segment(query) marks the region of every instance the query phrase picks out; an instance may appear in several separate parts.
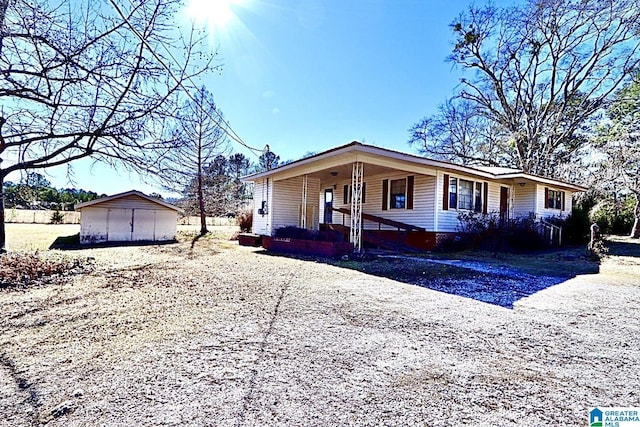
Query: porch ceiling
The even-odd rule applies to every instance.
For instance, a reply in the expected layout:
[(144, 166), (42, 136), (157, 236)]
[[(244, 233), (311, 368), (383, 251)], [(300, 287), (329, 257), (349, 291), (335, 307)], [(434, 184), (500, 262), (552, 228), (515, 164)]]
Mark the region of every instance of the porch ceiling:
[[(345, 165), (336, 166), (309, 173), (308, 176), (314, 178), (319, 178), (322, 183), (333, 183), (347, 179), (350, 180), (352, 173), (352, 164), (343, 164)], [(364, 176), (371, 176), (400, 170), (396, 169), (369, 163), (364, 163)]]

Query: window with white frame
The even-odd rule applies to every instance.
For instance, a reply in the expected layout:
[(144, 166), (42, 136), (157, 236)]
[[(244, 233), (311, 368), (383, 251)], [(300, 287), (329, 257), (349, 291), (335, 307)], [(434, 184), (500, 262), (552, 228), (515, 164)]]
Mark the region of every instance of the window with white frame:
[(390, 183), (390, 209), (405, 209), (406, 201), (406, 178), (391, 180)]
[(469, 210), (473, 210), (473, 202), (474, 184), (472, 181), (461, 179), (459, 179), (458, 200), (458, 209)]
[(483, 208), (483, 186), (482, 182), (477, 182), (460, 178), (450, 177), (448, 183), (448, 209), (472, 210), (478, 212), (482, 212)]
[(563, 210), (563, 200), (564, 192), (556, 190), (547, 189), (547, 199), (546, 207), (550, 209), (556, 209)]

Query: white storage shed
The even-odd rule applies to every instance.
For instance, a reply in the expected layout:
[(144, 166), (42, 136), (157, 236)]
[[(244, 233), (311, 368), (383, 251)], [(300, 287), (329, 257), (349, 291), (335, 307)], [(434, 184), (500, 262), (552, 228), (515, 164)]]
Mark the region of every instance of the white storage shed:
[(177, 214), (183, 210), (162, 200), (148, 196), (141, 192), (133, 190), (130, 191), (87, 202), (81, 203), (75, 206), (75, 210), (81, 212), (80, 226), (80, 244), (92, 244), (110, 242), (155, 242), (176, 240)]

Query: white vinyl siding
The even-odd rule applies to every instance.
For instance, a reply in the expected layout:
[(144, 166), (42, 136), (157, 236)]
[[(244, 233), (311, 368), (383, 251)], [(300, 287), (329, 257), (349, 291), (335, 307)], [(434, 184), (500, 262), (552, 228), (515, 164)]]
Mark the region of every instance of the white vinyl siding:
[[(501, 187), (505, 187), (509, 188), (509, 192), (510, 198), (513, 193), (512, 189), (509, 185), (505, 185), (498, 182), (488, 182), (487, 212), (489, 214), (499, 215), (500, 209), (500, 201)], [(512, 208), (513, 204), (511, 200), (509, 200), (509, 207)], [(510, 214), (511, 217), (511, 211)]]
[[(435, 189), (435, 177), (398, 172), (391, 174), (384, 174), (372, 176), (365, 176), (363, 180), (366, 184), (366, 201), (363, 205), (362, 212), (368, 214), (425, 228), (425, 229), (432, 232), (434, 225), (434, 202), (433, 193)], [(389, 179), (389, 192), (391, 180), (405, 179), (410, 175), (414, 176), (413, 209), (392, 209), (382, 210), (382, 180)], [(350, 203), (343, 204), (343, 187), (351, 183), (350, 180), (344, 180), (337, 183), (337, 190), (334, 190), (334, 207), (350, 209)], [(345, 225), (349, 226), (350, 216), (334, 211), (333, 218), (333, 223), (342, 224), (344, 219)], [(362, 220), (364, 229), (378, 229), (378, 223), (366, 220)], [(382, 225), (381, 230), (396, 230), (393, 227)], [(390, 194), (388, 200), (391, 201)]]
[[(523, 185), (517, 184), (513, 186), (513, 209), (515, 217), (526, 217), (536, 212), (536, 204), (537, 186), (535, 183), (527, 182)], [(544, 189), (543, 191), (543, 198), (544, 196)]]
[[(439, 232), (454, 232), (459, 231), (459, 222), (458, 217), (460, 212), (464, 212), (475, 211), (475, 185), (481, 183), (484, 191), (484, 183), (488, 184), (488, 194), (486, 195), (483, 203), (487, 203), (487, 214), (499, 213), (500, 203), (500, 183), (488, 181), (481, 178), (467, 175), (455, 174), (449, 174), (450, 185), (452, 179), (457, 179), (457, 200), (458, 206), (460, 206), (460, 199), (461, 181), (471, 181), (473, 184), (471, 195), (471, 201), (472, 209), (461, 209), (451, 206), (446, 210), (443, 209), (443, 202), (444, 171), (438, 171), (435, 185), (436, 189), (435, 198), (437, 221), (435, 227)], [(452, 200), (449, 196), (448, 201)], [(479, 211), (482, 212), (482, 207)]]
[[(272, 232), (278, 228), (289, 226), (299, 226), (302, 200), (302, 176), (274, 182), (272, 218), (273, 220)], [(319, 209), (319, 200), (317, 196), (320, 191), (320, 182), (318, 179), (308, 178), (307, 187), (307, 218), (313, 217), (313, 222), (307, 224), (307, 228), (318, 229)]]
[[(560, 216), (564, 217), (567, 216), (571, 213), (572, 205), (572, 198), (573, 192), (542, 184), (536, 184), (537, 191), (536, 192), (536, 213), (542, 217)], [(564, 200), (564, 205), (562, 210), (559, 209), (545, 208), (545, 188), (556, 191), (564, 191), (565, 195)]]
[[(483, 207), (476, 209), (477, 189), (481, 187), (483, 193), (486, 185), (487, 194), (483, 194), (483, 200), (488, 214), (499, 216), (501, 187), (509, 188), (508, 218), (528, 216), (530, 212), (541, 213), (544, 209), (544, 185), (529, 181), (523, 186), (511, 179), (495, 180), (475, 175), (439, 170), (436, 176), (398, 170), (374, 175), (366, 175), (366, 167), (363, 182), (366, 187), (366, 199), (362, 207), (363, 213), (422, 227), (428, 231), (445, 232), (456, 232), (460, 230), (458, 214), (470, 210), (451, 207), (443, 210), (443, 195), (444, 175), (457, 180), (458, 202), (460, 198), (461, 183), (468, 188), (466, 207), (471, 203), (471, 211), (483, 212)], [(270, 177), (268, 188), (266, 179), (256, 180), (254, 190), (254, 233), (271, 235), (276, 228), (301, 225), (303, 175), (274, 181)], [(351, 178), (346, 174), (340, 174), (341, 179), (334, 176), (330, 177), (327, 170), (324, 174), (308, 175), (307, 186), (307, 228), (317, 229), (320, 222), (324, 222), (324, 190), (333, 189), (333, 207), (347, 209), (350, 213), (350, 196), (344, 204), (344, 189), (351, 185)], [(390, 208), (392, 184), (396, 180), (403, 180), (407, 192), (409, 185), (408, 176), (413, 176), (413, 209), (408, 209), (409, 199), (407, 194), (404, 208)], [(350, 215), (333, 211), (332, 223), (350, 226)], [(383, 180), (387, 180), (387, 210), (382, 207), (382, 192)], [(564, 215), (569, 215), (571, 203), (571, 192), (564, 190), (566, 194)], [(378, 230), (378, 223), (363, 219), (363, 229)], [(268, 209), (265, 216), (258, 214), (264, 200)], [(559, 214), (560, 210), (549, 210), (546, 216)], [(396, 230), (389, 226), (380, 226), (384, 230)], [(323, 176), (325, 180), (321, 182), (319, 176)]]
[[(253, 201), (254, 205), (252, 229), (254, 234), (267, 235), (271, 235), (271, 223), (272, 201), (272, 179), (263, 179), (254, 183), (253, 196)], [(266, 213), (259, 213), (263, 206), (263, 202), (267, 209)]]

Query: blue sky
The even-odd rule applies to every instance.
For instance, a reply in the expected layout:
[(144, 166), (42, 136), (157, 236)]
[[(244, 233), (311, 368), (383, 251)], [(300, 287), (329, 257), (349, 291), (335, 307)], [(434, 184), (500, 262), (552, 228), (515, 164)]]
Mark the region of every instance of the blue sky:
[[(219, 0), (191, 0), (191, 5), (201, 24), (209, 25), (211, 49), (217, 48), (222, 71), (207, 77), (203, 81), (234, 130), (250, 146), (262, 148), (267, 144), (282, 160), (295, 159), (310, 151), (318, 152), (356, 140), (406, 152), (415, 152), (408, 144), (408, 129), (421, 118), (434, 112), (439, 104), (451, 95), (461, 76), (461, 71), (445, 60), (452, 47), (452, 36), (449, 25), (471, 2), (460, 0), (227, 0), (223, 8), (229, 13), (224, 23), (210, 17), (221, 16), (222, 12), (203, 6)], [(76, 186), (102, 193), (113, 193), (135, 189), (165, 193), (158, 187), (144, 183), (137, 176), (100, 166), (89, 167), (90, 161), (76, 165)], [(68, 186), (64, 170), (57, 170), (48, 177), (56, 187)], [(246, 153), (254, 162), (257, 158), (235, 143), (230, 143), (229, 151)], [(188, 20), (186, 11), (180, 19)]]

